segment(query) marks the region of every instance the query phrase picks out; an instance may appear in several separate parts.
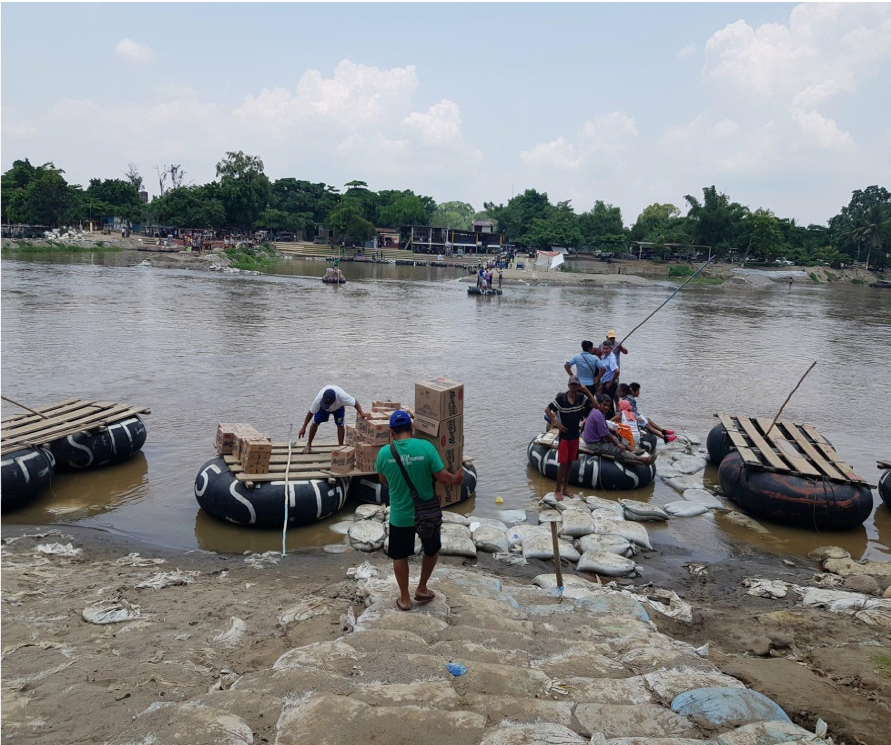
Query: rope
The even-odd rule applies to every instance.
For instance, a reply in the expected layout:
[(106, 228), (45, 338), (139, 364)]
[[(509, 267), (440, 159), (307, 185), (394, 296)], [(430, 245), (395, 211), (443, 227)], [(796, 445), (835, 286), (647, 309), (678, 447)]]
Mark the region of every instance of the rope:
[(289, 426), (288, 457), (286, 467), (284, 483), (284, 520), (282, 532), (282, 556), (286, 556), (286, 533), (289, 520), (289, 471), (291, 463), (292, 451), (292, 439), (293, 423)]

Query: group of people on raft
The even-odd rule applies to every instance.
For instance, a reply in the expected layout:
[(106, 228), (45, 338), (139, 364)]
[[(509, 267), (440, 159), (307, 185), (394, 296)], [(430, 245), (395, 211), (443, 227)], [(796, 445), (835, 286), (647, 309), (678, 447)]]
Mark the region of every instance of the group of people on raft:
[(549, 425), (559, 431), (558, 456), (559, 465), (556, 482), (555, 498), (560, 501), (565, 497), (577, 496), (568, 492), (568, 480), (572, 463), (577, 460), (581, 439), (587, 451), (623, 462), (650, 465), (655, 459), (655, 453), (649, 454), (639, 448), (642, 430), (648, 432), (668, 442), (675, 440), (676, 435), (673, 430), (663, 428), (638, 412), (637, 398), (640, 394), (640, 384), (620, 382), (620, 355), (629, 353), (627, 349), (616, 341), (616, 332), (611, 329), (602, 343), (596, 347), (589, 339), (581, 342), (582, 351), (564, 363), (564, 369), (569, 376), (568, 389), (557, 394), (545, 409), (545, 418)]

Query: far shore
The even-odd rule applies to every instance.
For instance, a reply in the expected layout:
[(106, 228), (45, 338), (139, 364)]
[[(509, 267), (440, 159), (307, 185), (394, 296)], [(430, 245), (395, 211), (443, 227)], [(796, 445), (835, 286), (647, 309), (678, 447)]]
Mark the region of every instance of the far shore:
[[(669, 275), (670, 269), (682, 265), (642, 260), (615, 260), (609, 263), (586, 257), (567, 261), (565, 269), (556, 268), (548, 270), (535, 266), (533, 259), (521, 259), (525, 269), (501, 269), (503, 286), (644, 286), (659, 282), (682, 283), (687, 277)], [(737, 265), (716, 261), (709, 266), (691, 283), (700, 286), (767, 290), (773, 288), (788, 288), (791, 284), (866, 285), (877, 280), (876, 274), (858, 269), (835, 269), (824, 267), (741, 268)], [(208, 252), (166, 252), (136, 251), (141, 247), (151, 245), (151, 239), (135, 235), (125, 238), (119, 236), (94, 233), (78, 241), (75, 251), (116, 250), (132, 255), (134, 265), (146, 261), (154, 268), (179, 268), (199, 270), (218, 270), (230, 267), (229, 258), (220, 250)], [(11, 258), (17, 255), (19, 245), (27, 245), (33, 252), (44, 244), (48, 253), (65, 253), (69, 252), (40, 239), (14, 241), (4, 238), (2, 242), (3, 256)], [(475, 265), (478, 260), (488, 258), (469, 255), (446, 258), (444, 264)], [(324, 256), (279, 252), (282, 259), (324, 260)], [(421, 262), (436, 261), (438, 257), (426, 254), (414, 254), (414, 260)], [(459, 281), (471, 283), (476, 282), (473, 275), (460, 273)], [(494, 286), (497, 282), (498, 270), (494, 270)], [(698, 263), (688, 265), (698, 269)]]

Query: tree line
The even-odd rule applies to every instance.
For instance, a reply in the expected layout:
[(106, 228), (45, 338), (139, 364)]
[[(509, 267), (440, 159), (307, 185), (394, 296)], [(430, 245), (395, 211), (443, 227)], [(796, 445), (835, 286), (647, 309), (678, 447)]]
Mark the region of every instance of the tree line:
[(781, 256), (797, 263), (820, 262), (835, 266), (860, 260), (884, 268), (891, 263), (891, 192), (877, 185), (853, 192), (849, 203), (824, 225), (799, 226), (794, 219), (780, 218), (767, 208), (752, 209), (732, 200), (714, 186), (703, 187), (701, 196), (685, 196), (685, 216), (677, 205), (654, 203), (644, 208), (630, 227), (626, 227), (620, 208), (598, 199), (589, 211), (577, 213), (568, 200), (552, 204), (547, 194), (530, 188), (501, 205), (486, 201), (481, 212), (461, 200), (442, 203), (409, 190), (371, 190), (365, 181), (351, 181), (340, 188), (290, 177), (270, 181), (260, 157), (239, 152), (228, 152), (216, 166), (216, 180), (200, 185), (185, 183), (185, 173), (179, 165), (156, 167), (161, 193), (146, 204), (140, 197), (144, 180), (132, 163), (121, 179), (91, 179), (87, 188), (66, 182), (63, 171), (50, 162), (36, 167), (27, 160), (17, 160), (2, 176), (2, 215), (5, 222), (55, 226), (77, 224), (113, 215), (130, 222), (189, 228), (256, 230), (298, 233), (311, 240), (319, 223), (334, 231), (337, 240), (355, 244), (374, 237), (376, 228), (397, 228), (402, 225), (426, 225), (470, 231), (473, 219), (490, 219), (507, 242), (542, 249), (558, 246), (584, 251), (645, 253), (657, 258), (697, 248), (715, 255), (772, 262)]

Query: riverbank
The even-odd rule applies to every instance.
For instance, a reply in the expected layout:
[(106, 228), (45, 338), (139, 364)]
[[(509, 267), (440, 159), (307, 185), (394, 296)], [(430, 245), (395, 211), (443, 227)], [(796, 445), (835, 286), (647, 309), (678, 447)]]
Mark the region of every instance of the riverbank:
[[(805, 584), (820, 567), (809, 560), (789, 562), (750, 551), (703, 574), (676, 574), (671, 586), (692, 605), (692, 624), (673, 619), (567, 571), (564, 603), (532, 586), (533, 577), (553, 572), (553, 563), (533, 560), (526, 566), (504, 566), (483, 553), (475, 563), (444, 557), (430, 586), (442, 599), (404, 614), (393, 609), (391, 566), (383, 555), (315, 550), (281, 556), (166, 551), (88, 529), (3, 528), (4, 736), (34, 743), (172, 741), (179, 731), (195, 744), (218, 742), (220, 726), (232, 742), (304, 743), (295, 726), (314, 732), (320, 722), (300, 707), (315, 695), (343, 706), (329, 711), (325, 724), (336, 729), (358, 713), (361, 733), (402, 736), (401, 716), (378, 720), (363, 706), (418, 706), (410, 721), (435, 724), (426, 742), (480, 742), (461, 730), (470, 723), (487, 733), (504, 719), (565, 727), (586, 738), (605, 726), (607, 736), (681, 736), (704, 740), (722, 730), (668, 712), (672, 697), (689, 687), (738, 685), (717, 671), (734, 676), (777, 702), (796, 723), (812, 731), (822, 717), (835, 743), (883, 745), (891, 706), (891, 639), (889, 631), (837, 613), (802, 607), (790, 598), (779, 600), (748, 596), (739, 579), (748, 574)], [(451, 679), (442, 666), (451, 660), (469, 668), (465, 677)], [(366, 561), (366, 580), (357, 584), (346, 572)], [(130, 619), (100, 626), (113, 612)], [(650, 616), (659, 633), (638, 619)], [(508, 596), (519, 604), (499, 605)]]

